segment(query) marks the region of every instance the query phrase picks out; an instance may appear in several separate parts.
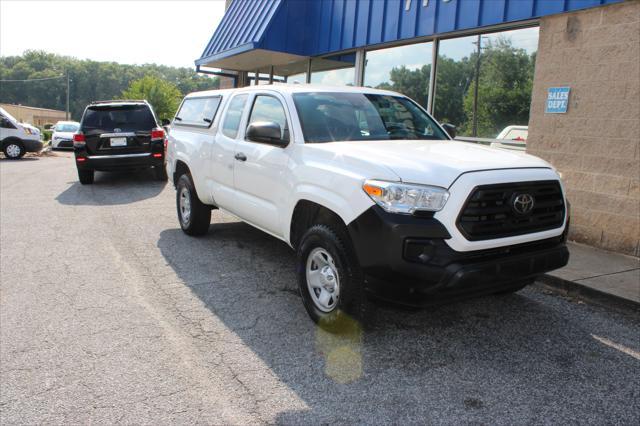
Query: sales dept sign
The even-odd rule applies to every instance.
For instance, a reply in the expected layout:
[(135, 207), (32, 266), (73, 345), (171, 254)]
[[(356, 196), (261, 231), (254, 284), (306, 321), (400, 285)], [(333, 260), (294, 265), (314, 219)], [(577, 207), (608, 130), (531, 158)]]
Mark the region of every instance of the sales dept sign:
[(566, 113), (568, 108), (568, 104), (570, 89), (570, 87), (552, 87), (548, 89), (545, 112), (548, 113)]

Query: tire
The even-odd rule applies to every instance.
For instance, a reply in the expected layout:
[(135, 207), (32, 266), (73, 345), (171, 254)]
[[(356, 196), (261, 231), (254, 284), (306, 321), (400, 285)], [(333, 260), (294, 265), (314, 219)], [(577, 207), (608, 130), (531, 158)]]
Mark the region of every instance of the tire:
[(168, 176), (166, 170), (166, 169), (163, 164), (163, 166), (155, 166), (154, 169), (154, 175), (156, 180), (160, 181), (165, 182), (168, 180)]
[(4, 143), (3, 151), (6, 157), (7, 158), (16, 160), (22, 158), (26, 152), (21, 142), (13, 141), (14, 140)]
[(368, 304), (364, 296), (364, 277), (345, 229), (338, 231), (326, 225), (314, 225), (302, 236), (297, 252), (297, 265), (299, 289), (305, 307), (312, 320), (325, 330), (337, 334), (352, 333), (355, 327), (364, 327), (366, 320), (366, 310)]
[(211, 208), (200, 201), (198, 197), (190, 176), (187, 174), (182, 174), (178, 180), (176, 195), (176, 205), (178, 217), (182, 230), (187, 234), (193, 236), (198, 236), (207, 234), (211, 220)]
[(80, 183), (83, 185), (93, 184), (94, 180), (94, 170), (78, 170), (78, 175)]

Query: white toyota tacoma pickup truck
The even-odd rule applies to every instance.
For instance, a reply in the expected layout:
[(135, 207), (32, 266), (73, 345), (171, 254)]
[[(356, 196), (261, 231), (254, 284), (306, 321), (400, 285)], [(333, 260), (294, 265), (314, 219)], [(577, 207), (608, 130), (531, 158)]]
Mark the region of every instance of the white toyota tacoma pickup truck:
[(307, 85), (274, 85), (188, 94), (172, 122), (167, 151), (167, 170), (177, 189), (177, 214), (182, 230), (189, 235), (202, 235), (210, 228), (211, 209), (221, 209), (289, 244), (297, 253), (298, 284), (304, 305), (313, 320), (324, 325), (334, 324), (343, 312), (355, 317), (361, 314), (365, 293), (404, 304), (419, 306), (469, 296), (517, 291), (534, 280), (536, 276), (567, 264), (569, 255), (565, 244), (569, 218), (568, 205), (558, 173), (547, 162), (527, 154), (498, 151), (487, 147), (452, 140), (453, 127), (441, 126), (415, 102), (397, 93), (366, 88), (330, 87)]

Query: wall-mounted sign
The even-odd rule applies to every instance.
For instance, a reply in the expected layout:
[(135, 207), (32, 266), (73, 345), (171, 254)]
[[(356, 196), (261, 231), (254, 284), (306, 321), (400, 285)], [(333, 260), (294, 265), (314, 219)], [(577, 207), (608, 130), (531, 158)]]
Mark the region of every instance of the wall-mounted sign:
[(546, 102), (545, 113), (566, 113), (568, 109), (568, 103), (569, 99), (570, 87), (552, 87), (548, 89), (547, 99)]

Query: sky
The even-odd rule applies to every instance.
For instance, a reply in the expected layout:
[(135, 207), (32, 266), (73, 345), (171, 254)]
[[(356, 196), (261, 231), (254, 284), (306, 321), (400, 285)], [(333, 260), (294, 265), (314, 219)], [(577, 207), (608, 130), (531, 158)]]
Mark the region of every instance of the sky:
[(194, 60), (199, 58), (224, 14), (224, 0), (188, 0), (184, 1), (166, 0), (138, 0), (134, 1), (116, 0), (75, 0), (67, 1), (45, 0), (40, 1), (22, 0), (0, 0), (0, 56), (21, 55), (25, 50), (34, 49), (85, 59), (133, 64), (154, 63), (173, 66), (194, 68)]

